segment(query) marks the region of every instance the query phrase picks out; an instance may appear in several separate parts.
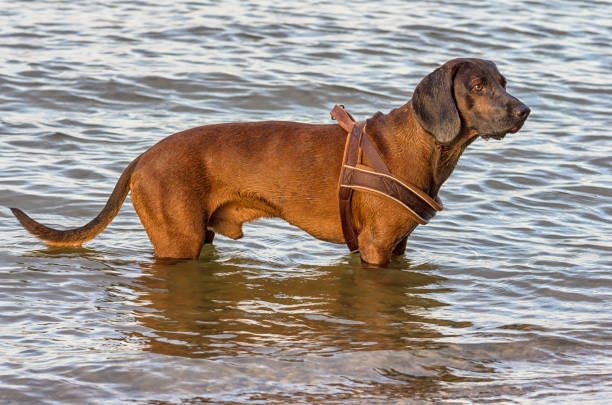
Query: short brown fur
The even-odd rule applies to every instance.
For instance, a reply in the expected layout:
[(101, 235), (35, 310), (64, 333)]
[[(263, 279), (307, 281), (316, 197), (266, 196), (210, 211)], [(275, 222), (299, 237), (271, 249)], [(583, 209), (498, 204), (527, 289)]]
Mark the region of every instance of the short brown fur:
[[(212, 242), (215, 232), (236, 239), (242, 237), (242, 224), (262, 217), (279, 217), (320, 239), (335, 243), (344, 243), (338, 208), (338, 182), (347, 133), (337, 124), (320, 125), (273, 121), (209, 125), (190, 129), (167, 137), (142, 154), (126, 168), (102, 212), (88, 224), (75, 230), (54, 230), (38, 223), (18, 209), (11, 209), (25, 228), (49, 245), (70, 246), (79, 245), (95, 237), (114, 218), (130, 189), (133, 204), (159, 258), (197, 259), (204, 243)], [(387, 114), (377, 113), (367, 121), (366, 132), (375, 143), (394, 177), (418, 187), (433, 197), (451, 173), (464, 149), (479, 136), (500, 138), (507, 132), (517, 132), (529, 114), (529, 109), (507, 93), (501, 84), (502, 79), (493, 63), (475, 59), (457, 59), (448, 62), (425, 78), (417, 87), (411, 101)], [(409, 214), (397, 203), (379, 195), (356, 191), (353, 200), (353, 211), (362, 261), (383, 265), (394, 254), (404, 253), (407, 237), (417, 225)], [(479, 77), (485, 83), (487, 95), (469, 88)]]

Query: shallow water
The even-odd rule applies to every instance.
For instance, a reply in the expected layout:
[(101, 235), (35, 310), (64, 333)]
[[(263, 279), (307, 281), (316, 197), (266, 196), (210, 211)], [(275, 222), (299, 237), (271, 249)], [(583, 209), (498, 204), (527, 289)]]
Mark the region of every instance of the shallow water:
[(0, 206), (22, 208), (43, 223), (79, 227), (99, 212), (123, 168), (141, 152), (170, 133), (207, 123), (275, 119), (329, 123), (329, 111), (335, 103), (345, 104), (358, 119), (397, 107), (409, 99), (418, 81), (443, 61), (470, 55), (494, 60), (509, 82), (508, 89), (533, 109), (524, 129), (500, 142), (479, 140), (468, 148), (441, 194), (447, 208), (426, 227), (419, 227), (410, 238), (405, 257), (395, 259), (386, 269), (367, 269), (342, 246), (319, 241), (277, 219), (246, 225), (244, 240), (218, 238), (203, 250), (200, 261), (166, 265), (153, 261), (153, 251), (128, 199), (112, 225), (83, 249), (48, 249), (26, 233), (6, 208), (0, 209), (0, 401), (7, 403), (167, 402), (172, 403), (398, 403), (429, 402), (606, 403), (612, 394), (612, 182), (610, 129), (612, 125), (612, 5), (606, 1), (500, 1), (488, 6), (472, 1), (434, 2), (272, 2), (141, 2), (2, 1), (0, 18)]

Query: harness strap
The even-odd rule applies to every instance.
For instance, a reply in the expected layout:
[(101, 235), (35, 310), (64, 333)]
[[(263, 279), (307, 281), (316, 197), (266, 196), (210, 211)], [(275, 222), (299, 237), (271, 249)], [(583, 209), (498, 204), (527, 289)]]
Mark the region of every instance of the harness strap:
[[(358, 251), (358, 243), (356, 230), (353, 221), (352, 209), (351, 205), (352, 201), (353, 189), (341, 186), (339, 189), (339, 205), (342, 229), (346, 244), (351, 252)], [(356, 166), (359, 155), (359, 147), (365, 124), (363, 121), (359, 123), (353, 123), (352, 127), (346, 142), (343, 160), (344, 164), (352, 166)], [(340, 176), (340, 184), (351, 184), (352, 172), (347, 170), (343, 167)]]
[[(331, 112), (331, 116), (349, 133), (345, 146), (342, 168), (339, 181), (339, 205), (342, 229), (346, 244), (351, 252), (358, 251), (358, 237), (353, 220), (351, 201), (354, 190), (370, 192), (380, 194), (395, 201), (404, 207), (418, 224), (425, 225), (439, 211), (443, 209), (442, 203), (437, 196), (433, 199), (417, 187), (403, 182), (393, 177), (374, 144), (365, 132), (365, 121), (356, 122), (350, 114), (344, 110), (343, 106), (336, 105)], [(358, 164), (360, 149), (373, 168)]]
[(355, 120), (350, 113), (345, 110), (343, 105), (335, 105), (330, 114), (331, 114), (332, 119), (336, 120), (340, 126), (341, 125), (350, 135), (352, 129), (355, 124)]

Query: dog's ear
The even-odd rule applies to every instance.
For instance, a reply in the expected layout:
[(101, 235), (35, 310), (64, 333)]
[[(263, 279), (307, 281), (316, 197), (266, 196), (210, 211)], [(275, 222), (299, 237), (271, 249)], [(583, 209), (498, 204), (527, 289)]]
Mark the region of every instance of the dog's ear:
[(437, 142), (441, 144), (451, 144), (461, 130), (461, 122), (454, 95), (454, 78), (459, 68), (467, 62), (460, 60), (454, 60), (446, 63), (425, 77), (417, 86), (413, 94), (412, 103), (418, 122), (428, 133), (432, 134)]

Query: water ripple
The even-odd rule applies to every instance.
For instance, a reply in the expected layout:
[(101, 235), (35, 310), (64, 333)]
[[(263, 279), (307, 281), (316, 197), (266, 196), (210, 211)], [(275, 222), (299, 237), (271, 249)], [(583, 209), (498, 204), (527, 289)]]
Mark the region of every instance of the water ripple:
[(455, 2), (355, 1), (348, 5), (321, 0), (305, 2), (117, 1), (102, 2), (4, 2), (0, 15), (0, 46), (4, 62), (0, 68), (0, 206), (20, 206), (45, 223), (79, 227), (99, 212), (122, 169), (144, 150), (173, 132), (208, 123), (273, 119), (330, 123), (328, 110), (336, 103), (345, 104), (358, 119), (397, 107), (409, 99), (419, 79), (449, 58), (472, 56), (492, 59), (509, 80), (508, 88), (533, 109), (523, 131), (500, 142), (474, 142), (441, 192), (446, 208), (429, 226), (418, 228), (410, 238), (405, 257), (395, 258), (386, 269), (368, 269), (342, 246), (317, 241), (278, 219), (245, 225), (245, 238), (238, 242), (217, 236), (214, 246), (205, 246), (199, 262), (167, 264), (152, 261), (152, 248), (128, 198), (115, 222), (84, 248), (46, 248), (24, 232), (7, 209), (0, 209), (0, 351), (0, 396), (10, 403), (63, 403), (105, 398), (112, 402), (329, 403), (450, 402), (608, 402), (612, 388), (609, 302), (612, 298), (612, 202), (610, 45), (612, 9), (606, 1)]

